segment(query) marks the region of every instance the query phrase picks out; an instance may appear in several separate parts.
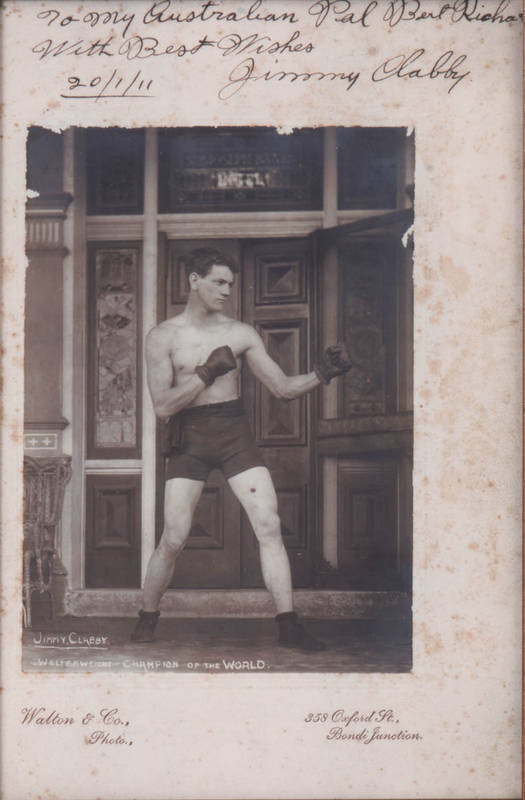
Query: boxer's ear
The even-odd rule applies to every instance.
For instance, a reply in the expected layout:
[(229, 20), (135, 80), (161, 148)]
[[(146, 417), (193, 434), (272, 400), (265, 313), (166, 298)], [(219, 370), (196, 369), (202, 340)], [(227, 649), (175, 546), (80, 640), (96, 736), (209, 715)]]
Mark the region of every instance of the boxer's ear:
[(197, 280), (201, 277), (194, 271), (190, 273), (188, 277), (190, 288), (194, 288), (197, 281)]

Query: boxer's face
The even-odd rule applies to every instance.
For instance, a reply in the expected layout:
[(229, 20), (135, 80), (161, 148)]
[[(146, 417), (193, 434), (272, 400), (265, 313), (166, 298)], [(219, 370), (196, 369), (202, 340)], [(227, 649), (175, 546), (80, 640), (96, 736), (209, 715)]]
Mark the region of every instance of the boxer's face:
[(203, 304), (211, 311), (221, 311), (226, 301), (231, 293), (234, 277), (233, 273), (230, 268), (224, 265), (213, 265), (207, 275), (203, 277), (197, 276), (192, 282), (192, 286)]

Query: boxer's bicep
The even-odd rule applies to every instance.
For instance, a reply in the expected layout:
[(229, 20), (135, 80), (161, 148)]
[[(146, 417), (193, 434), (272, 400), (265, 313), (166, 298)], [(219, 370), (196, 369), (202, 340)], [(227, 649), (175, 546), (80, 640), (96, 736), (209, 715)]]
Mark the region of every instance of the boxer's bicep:
[(250, 369), (257, 379), (261, 381), (271, 393), (278, 397), (286, 398), (286, 389), (287, 377), (280, 367), (269, 355), (266, 350), (263, 341), (254, 330), (251, 339), (250, 345), (245, 352), (245, 358)]
[(250, 329), (247, 346), (244, 352), (247, 363), (253, 373), (275, 397), (285, 400), (292, 400), (319, 386), (320, 381), (315, 372), (290, 376), (284, 373), (280, 366), (273, 360), (267, 352), (263, 342), (259, 335), (252, 329)]

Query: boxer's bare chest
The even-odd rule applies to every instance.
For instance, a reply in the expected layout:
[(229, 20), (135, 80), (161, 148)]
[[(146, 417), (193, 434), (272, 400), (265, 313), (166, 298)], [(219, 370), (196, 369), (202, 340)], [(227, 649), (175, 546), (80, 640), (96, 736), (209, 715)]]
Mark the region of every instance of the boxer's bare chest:
[(173, 334), (170, 343), (170, 355), (176, 375), (182, 377), (186, 374), (193, 374), (196, 366), (205, 362), (212, 351), (217, 348), (226, 345), (230, 347), (239, 361), (245, 346), (239, 324), (234, 321), (228, 321), (207, 327), (198, 328), (193, 326), (181, 325), (174, 326)]

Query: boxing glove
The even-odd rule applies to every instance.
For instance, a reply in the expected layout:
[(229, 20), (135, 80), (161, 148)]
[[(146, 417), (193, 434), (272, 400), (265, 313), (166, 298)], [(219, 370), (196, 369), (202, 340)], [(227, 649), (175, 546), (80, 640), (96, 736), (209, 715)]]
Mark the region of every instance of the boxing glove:
[(196, 367), (195, 372), (208, 387), (214, 382), (216, 378), (236, 368), (237, 363), (233, 353), (229, 346), (222, 346), (212, 351), (204, 364)]
[(314, 371), (321, 382), (328, 384), (332, 378), (343, 374), (350, 370), (352, 365), (345, 346), (344, 342), (338, 342), (337, 344), (327, 347), (322, 356), (319, 362), (314, 365)]

